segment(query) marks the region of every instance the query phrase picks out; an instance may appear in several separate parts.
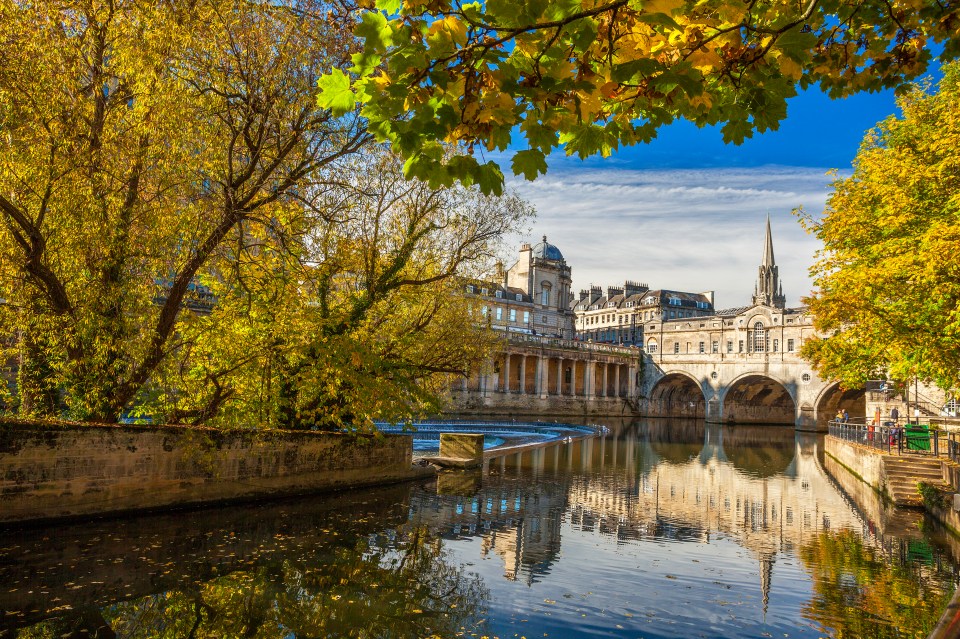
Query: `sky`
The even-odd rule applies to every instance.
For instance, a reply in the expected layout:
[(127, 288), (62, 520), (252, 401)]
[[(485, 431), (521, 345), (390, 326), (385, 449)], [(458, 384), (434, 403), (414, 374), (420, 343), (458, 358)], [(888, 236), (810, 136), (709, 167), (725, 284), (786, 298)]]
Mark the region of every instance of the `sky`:
[(699, 129), (684, 121), (663, 129), (653, 143), (621, 150), (610, 157), (581, 160), (556, 153), (548, 159), (549, 173), (532, 182), (510, 177), (507, 182), (537, 208), (537, 218), (515, 242), (538, 242), (544, 234), (560, 249), (572, 269), (574, 292), (593, 284), (605, 287), (631, 279), (658, 288), (695, 292), (714, 291), (717, 309), (749, 305), (763, 250), (765, 220), (770, 215), (776, 261), (788, 306), (797, 306), (813, 289), (808, 272), (820, 243), (803, 229), (792, 211), (798, 207), (819, 218), (830, 192), (831, 168), (846, 176), (866, 131), (897, 111), (892, 92), (860, 95), (834, 101), (813, 88), (788, 101), (787, 117), (778, 130), (757, 135), (740, 146), (725, 145), (717, 128)]

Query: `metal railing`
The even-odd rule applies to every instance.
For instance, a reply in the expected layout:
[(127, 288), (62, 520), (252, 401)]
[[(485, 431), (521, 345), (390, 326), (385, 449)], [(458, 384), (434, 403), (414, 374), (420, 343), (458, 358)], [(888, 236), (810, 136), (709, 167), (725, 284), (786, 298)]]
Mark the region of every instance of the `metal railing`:
[(829, 423), (828, 431), (831, 436), (896, 455), (914, 455), (944, 457), (956, 462), (960, 462), (960, 433), (942, 430), (927, 425), (910, 423), (898, 425), (887, 422), (879, 426), (871, 422), (862, 423), (835, 421)]

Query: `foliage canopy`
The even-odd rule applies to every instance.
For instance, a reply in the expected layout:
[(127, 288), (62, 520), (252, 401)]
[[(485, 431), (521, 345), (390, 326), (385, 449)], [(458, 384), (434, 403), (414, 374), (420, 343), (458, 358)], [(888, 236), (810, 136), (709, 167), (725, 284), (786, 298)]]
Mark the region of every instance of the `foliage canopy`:
[(806, 219), (810, 229), (824, 244), (811, 271), (818, 291), (809, 302), (819, 330), (827, 337), (807, 342), (803, 353), (812, 358), (822, 373), (853, 387), (872, 377), (933, 380), (944, 389), (960, 388), (960, 146), (960, 64), (946, 65), (937, 93), (918, 86), (898, 99), (903, 117), (891, 116), (868, 134), (856, 158), (852, 176), (836, 181), (823, 220)]
[[(319, 103), (337, 113), (348, 113), (359, 103), (372, 131), (381, 141), (389, 141), (406, 159), (406, 174), (445, 184), (457, 179), (495, 192), (501, 188), (502, 176), (496, 163), (477, 160), (475, 150), (499, 151), (524, 146), (513, 155), (512, 171), (531, 179), (546, 171), (546, 155), (559, 146), (578, 156), (608, 155), (619, 146), (650, 141), (660, 127), (682, 117), (700, 126), (721, 124), (725, 141), (739, 143), (757, 131), (774, 130), (786, 115), (786, 100), (801, 89), (815, 84), (834, 97), (901, 86), (924, 70), (931, 58), (929, 46), (936, 42), (946, 60), (959, 53), (957, 4), (928, 0), (777, 0), (766, 2), (731, 2), (727, 0), (491, 0), (359, 0), (363, 11), (354, 31), (364, 42), (350, 69), (334, 69), (319, 80)], [(442, 153), (441, 141), (463, 144), (467, 152), (449, 158)]]
[(23, 414), (113, 421), (132, 410), (172, 422), (208, 423), (214, 419), (287, 426), (367, 424), (372, 417), (401, 418), (431, 402), (442, 374), (461, 373), (491, 338), (472, 325), (454, 289), (459, 275), (473, 275), (489, 263), (503, 233), (528, 213), (516, 198), (489, 200), (470, 188), (434, 189), (419, 181), (403, 182), (396, 159), (375, 145), (357, 113), (336, 115), (317, 106), (314, 91), (319, 74), (343, 64), (357, 48), (348, 14), (318, 0), (255, 3), (220, 0), (157, 3), (126, 0), (118, 2), (0, 3), (0, 202), (0, 317), (19, 379), (7, 406)]

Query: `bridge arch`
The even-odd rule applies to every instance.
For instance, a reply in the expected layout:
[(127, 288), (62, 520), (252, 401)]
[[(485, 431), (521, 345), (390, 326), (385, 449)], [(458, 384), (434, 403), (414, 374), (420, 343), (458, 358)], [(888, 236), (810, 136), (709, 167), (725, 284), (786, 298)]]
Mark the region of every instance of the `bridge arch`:
[(702, 418), (706, 417), (706, 399), (700, 384), (696, 379), (684, 372), (669, 372), (657, 381), (651, 390), (648, 403), (650, 416), (663, 417), (679, 417)]
[(837, 412), (846, 409), (852, 421), (862, 422), (866, 415), (866, 401), (864, 388), (844, 390), (835, 382), (825, 387), (818, 396), (815, 403), (815, 416), (818, 430), (827, 430), (828, 422), (836, 416)]
[(731, 423), (760, 424), (795, 424), (797, 410), (794, 394), (788, 385), (762, 373), (748, 373), (732, 381), (722, 392), (720, 399), (724, 421)]

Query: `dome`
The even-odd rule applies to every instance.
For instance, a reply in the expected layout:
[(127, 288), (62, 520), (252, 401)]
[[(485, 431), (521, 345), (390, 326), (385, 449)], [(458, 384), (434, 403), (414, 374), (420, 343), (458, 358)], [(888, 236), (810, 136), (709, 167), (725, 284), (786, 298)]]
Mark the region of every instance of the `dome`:
[(547, 242), (547, 237), (544, 235), (541, 242), (533, 246), (532, 251), (533, 257), (538, 258), (560, 261), (564, 260), (563, 255), (557, 247)]

